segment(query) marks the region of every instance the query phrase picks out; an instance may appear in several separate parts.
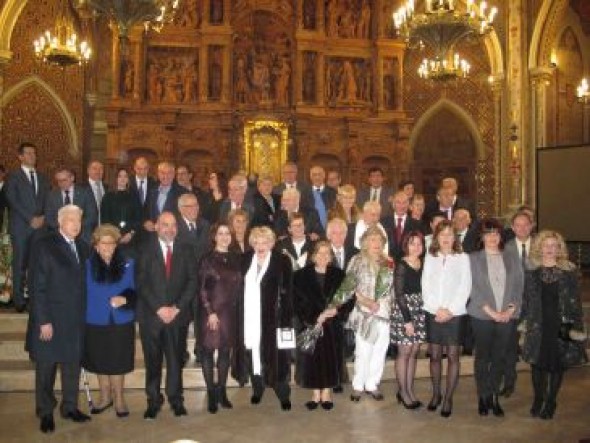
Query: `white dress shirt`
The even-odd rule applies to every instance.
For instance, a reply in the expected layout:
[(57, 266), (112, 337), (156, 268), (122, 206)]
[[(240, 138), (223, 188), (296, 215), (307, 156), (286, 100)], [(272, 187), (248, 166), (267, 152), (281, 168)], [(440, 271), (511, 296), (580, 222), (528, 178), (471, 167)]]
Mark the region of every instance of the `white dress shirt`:
[(427, 253), (425, 259), (422, 277), (422, 294), (424, 302), (424, 309), (431, 314), (435, 315), (438, 308), (446, 308), (455, 316), (466, 314), (466, 304), (470, 294), (472, 281), (469, 257), (464, 253), (444, 255), (439, 252), (437, 256)]

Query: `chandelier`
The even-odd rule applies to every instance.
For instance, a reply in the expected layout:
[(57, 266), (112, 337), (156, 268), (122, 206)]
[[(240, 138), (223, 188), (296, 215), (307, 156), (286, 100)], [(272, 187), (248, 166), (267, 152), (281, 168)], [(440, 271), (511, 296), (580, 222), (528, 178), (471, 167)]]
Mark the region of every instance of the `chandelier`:
[(432, 59), (424, 58), (418, 69), (418, 74), (420, 78), (440, 81), (444, 81), (457, 78), (466, 78), (469, 74), (471, 66), (465, 59), (461, 59), (460, 54), (456, 53), (449, 60), (437, 58)]
[(78, 64), (84, 64), (90, 60), (92, 51), (86, 41), (80, 41), (76, 33), (72, 17), (70, 13), (68, 0), (63, 0), (61, 9), (56, 21), (54, 33), (53, 34), (48, 30), (33, 42), (35, 54), (36, 58), (45, 63), (58, 66), (64, 68), (71, 65)]
[(179, 8), (180, 0), (77, 0), (77, 9), (88, 13), (106, 16), (117, 28), (121, 42), (125, 45), (128, 38), (128, 34), (130, 29), (139, 24), (143, 24), (146, 32), (152, 30), (160, 32), (164, 25), (173, 21)]
[(590, 102), (590, 95), (589, 86), (588, 82), (586, 78), (583, 78), (580, 84), (577, 88), (577, 93), (576, 95), (579, 102), (586, 104)]
[(422, 63), (418, 72), (421, 77), (442, 80), (448, 80), (460, 77), (466, 77), (469, 72), (469, 63), (459, 58), (453, 51), (459, 41), (469, 36), (480, 36), (489, 33), (493, 28), (492, 24), (498, 12), (497, 8), (488, 6), (487, 1), (482, 1), (476, 6), (473, 0), (467, 0), (463, 6), (457, 5), (457, 0), (425, 0), (423, 8), (417, 10), (415, 0), (406, 0), (405, 4), (400, 7), (393, 15), (394, 26), (399, 37), (404, 39), (409, 49), (431, 47), (435, 53), (434, 59)]

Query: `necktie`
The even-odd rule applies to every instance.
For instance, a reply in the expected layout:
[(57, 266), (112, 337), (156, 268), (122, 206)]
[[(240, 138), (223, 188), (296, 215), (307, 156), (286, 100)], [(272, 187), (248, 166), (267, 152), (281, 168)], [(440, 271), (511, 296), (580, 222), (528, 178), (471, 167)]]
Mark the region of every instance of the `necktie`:
[(192, 234), (195, 230), (195, 224), (193, 222), (189, 222), (189, 230)]
[(102, 186), (100, 182), (97, 182), (95, 183), (96, 189), (95, 195), (98, 207), (100, 208), (100, 205), (104, 194), (102, 188)]
[(158, 213), (160, 213), (163, 211), (164, 207), (167, 197), (167, 190), (163, 188), (160, 188), (158, 195), (157, 203)]
[(377, 190), (373, 188), (372, 187), (371, 194), (372, 192), (371, 197), (371, 201), (377, 201)]
[(64, 206), (67, 205), (71, 204), (70, 191), (69, 189), (64, 191), (65, 195), (64, 202)]
[(526, 243), (522, 243), (521, 256), (521, 262), (523, 269), (526, 268), (526, 260), (527, 256), (526, 249)]
[(69, 242), (71, 250), (75, 257), (77, 262), (79, 263), (79, 258), (76, 247), (75, 242), (72, 240), (69, 241)]
[(397, 217), (396, 232), (395, 231), (396, 237), (396, 243), (399, 245), (401, 242), (402, 237), (403, 229), (402, 223), (403, 219), (402, 217)]
[(336, 257), (338, 265), (338, 266), (340, 269), (344, 269), (343, 264), (343, 258), (342, 249), (340, 249), (336, 251)]
[(141, 204), (143, 205), (145, 202), (145, 196), (144, 179), (140, 180), (139, 189), (138, 188)]
[(325, 230), (327, 221), (327, 212), (325, 204), (321, 195), (320, 188), (315, 188), (315, 192), (313, 194), (314, 198), (315, 208), (317, 211), (322, 225)]
[(171, 274), (172, 258), (172, 249), (171, 245), (167, 244), (166, 247), (165, 266), (165, 270), (166, 278), (169, 279)]
[(35, 173), (33, 169), (30, 169), (29, 171), (30, 175), (30, 179), (35, 195), (37, 194), (37, 181), (36, 183)]

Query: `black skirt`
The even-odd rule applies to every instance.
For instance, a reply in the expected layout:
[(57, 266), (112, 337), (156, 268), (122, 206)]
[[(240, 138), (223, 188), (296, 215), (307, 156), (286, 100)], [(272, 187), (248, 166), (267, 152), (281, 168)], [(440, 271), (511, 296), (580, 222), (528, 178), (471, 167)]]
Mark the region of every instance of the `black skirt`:
[(427, 312), (426, 315), (426, 334), (428, 343), (443, 345), (458, 346), (462, 344), (464, 317), (463, 315), (454, 317), (446, 323), (439, 323), (435, 321), (435, 316)]
[(134, 367), (135, 351), (135, 325), (133, 322), (128, 324), (99, 326), (95, 325), (86, 325), (85, 347), (82, 365), (88, 371), (96, 374), (107, 375), (122, 375), (133, 371)]

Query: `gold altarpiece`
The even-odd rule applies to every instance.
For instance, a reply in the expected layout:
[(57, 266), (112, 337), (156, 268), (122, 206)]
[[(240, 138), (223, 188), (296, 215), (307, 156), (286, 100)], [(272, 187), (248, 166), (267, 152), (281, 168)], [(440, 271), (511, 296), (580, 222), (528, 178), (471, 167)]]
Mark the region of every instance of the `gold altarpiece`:
[(108, 127), (106, 161), (112, 167), (140, 155), (189, 163), (195, 170), (197, 179), (204, 180), (210, 170), (219, 169), (227, 173), (243, 168), (253, 172), (268, 172), (278, 180), (278, 166), (287, 159), (297, 161), (302, 171), (314, 163), (341, 170), (344, 180), (359, 184), (364, 179), (364, 169), (372, 165), (382, 166), (393, 185), (409, 176), (408, 136), (411, 122), (404, 111), (402, 88), (403, 44), (391, 36), (389, 2), (382, 0), (299, 0), (295, 1), (241, 0), (185, 0), (175, 22), (165, 27), (161, 33), (145, 33), (139, 28), (131, 33), (128, 45), (122, 47), (117, 37), (113, 35), (113, 93), (105, 114)]

